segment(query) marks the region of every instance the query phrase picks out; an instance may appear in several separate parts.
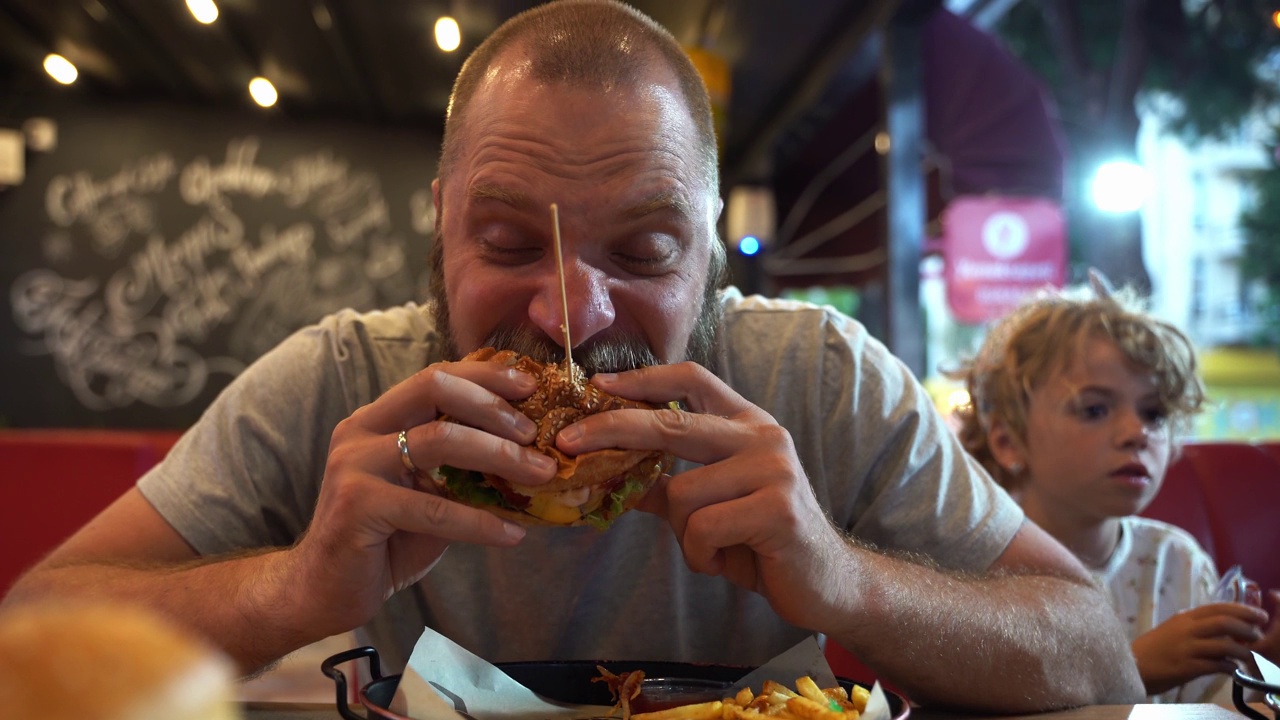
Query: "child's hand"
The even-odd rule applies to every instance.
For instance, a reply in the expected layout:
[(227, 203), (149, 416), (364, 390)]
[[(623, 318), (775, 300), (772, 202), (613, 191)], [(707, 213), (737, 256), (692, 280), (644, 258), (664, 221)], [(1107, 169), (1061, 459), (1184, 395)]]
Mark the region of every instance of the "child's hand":
[[(1236, 667), (1232, 660), (1250, 660), (1250, 644), (1264, 639), (1261, 627), (1268, 619), (1261, 609), (1238, 603), (1214, 603), (1181, 612), (1134, 640), (1132, 647), (1148, 695), (1156, 695), (1206, 674), (1232, 672)], [(1280, 642), (1280, 638), (1271, 637), (1271, 642)], [(1277, 631), (1274, 622), (1271, 630)]]
[(1252, 644), (1249, 648), (1276, 664), (1280, 664), (1280, 590), (1271, 588), (1268, 592), (1272, 601), (1273, 614), (1261, 640)]

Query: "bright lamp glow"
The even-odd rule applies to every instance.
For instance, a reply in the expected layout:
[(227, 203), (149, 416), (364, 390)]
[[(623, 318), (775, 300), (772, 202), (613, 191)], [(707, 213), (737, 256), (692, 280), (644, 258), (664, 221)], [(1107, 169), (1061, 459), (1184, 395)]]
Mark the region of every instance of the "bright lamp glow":
[(264, 77), (254, 77), (249, 84), (249, 90), (250, 94), (256, 103), (263, 107), (270, 107), (274, 105), (278, 98), (278, 94), (272, 83)]
[(78, 76), (78, 72), (75, 66), (68, 60), (62, 56), (57, 54), (49, 54), (44, 59), (43, 66), (46, 71), (53, 79), (62, 84), (69, 85), (76, 81)]
[(434, 28), (435, 39), (439, 47), (446, 52), (451, 52), (457, 49), (460, 45), (460, 29), (458, 23), (454, 18), (447, 16), (443, 16), (436, 21)]
[(219, 13), (217, 6), (213, 0), (186, 0), (187, 7), (195, 19), (202, 24), (210, 24), (217, 20)]
[(738, 250), (744, 255), (749, 256), (757, 254), (760, 250), (761, 245), (759, 240), (755, 237), (751, 236), (744, 236), (739, 242)]
[(1152, 180), (1146, 169), (1131, 161), (1124, 160), (1106, 162), (1099, 167), (1092, 182), (1091, 195), (1096, 206), (1104, 212), (1119, 214), (1133, 212), (1139, 209), (1147, 199), (1151, 192)]

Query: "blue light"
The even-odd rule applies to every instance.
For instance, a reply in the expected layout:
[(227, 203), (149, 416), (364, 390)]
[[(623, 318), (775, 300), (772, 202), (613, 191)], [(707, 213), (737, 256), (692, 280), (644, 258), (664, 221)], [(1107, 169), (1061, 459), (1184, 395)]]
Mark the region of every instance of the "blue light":
[(750, 256), (757, 254), (760, 250), (760, 243), (758, 239), (752, 236), (744, 236), (739, 243), (739, 251), (744, 255)]

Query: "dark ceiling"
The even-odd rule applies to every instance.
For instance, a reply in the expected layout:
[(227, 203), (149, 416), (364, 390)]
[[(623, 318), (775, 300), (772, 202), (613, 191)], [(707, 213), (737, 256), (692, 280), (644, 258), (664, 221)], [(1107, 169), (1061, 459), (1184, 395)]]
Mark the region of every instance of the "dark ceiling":
[[(66, 94), (80, 98), (157, 99), (219, 107), (250, 106), (246, 83), (256, 74), (270, 78), (281, 94), (275, 112), (298, 117), (335, 117), (439, 128), (452, 81), (468, 51), (505, 19), (538, 3), (527, 0), (217, 0), (221, 16), (209, 27), (195, 22), (182, 0), (0, 0), (0, 123), (24, 112), (24, 102)], [(731, 66), (733, 83), (723, 147), (725, 179), (729, 182), (763, 174), (777, 145), (802, 132), (823, 103), (865, 81), (869, 38), (904, 2), (897, 0), (637, 0), (631, 4), (654, 17), (686, 45), (701, 45), (723, 57)], [(48, 51), (63, 54), (79, 67), (81, 79), (72, 87), (60, 87), (45, 75), (40, 64)], [(435, 47), (432, 30), (436, 18), (446, 14), (457, 17), (464, 40), (460, 50), (448, 54)]]

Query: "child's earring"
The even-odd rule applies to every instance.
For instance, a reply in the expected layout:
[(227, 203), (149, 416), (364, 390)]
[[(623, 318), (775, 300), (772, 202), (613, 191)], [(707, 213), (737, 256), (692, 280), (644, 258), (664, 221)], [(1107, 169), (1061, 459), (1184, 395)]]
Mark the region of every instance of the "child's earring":
[(1009, 465), (1007, 469), (1011, 475), (1016, 476), (1021, 474), (1023, 469), (1022, 464), (1018, 462), (1014, 462)]

